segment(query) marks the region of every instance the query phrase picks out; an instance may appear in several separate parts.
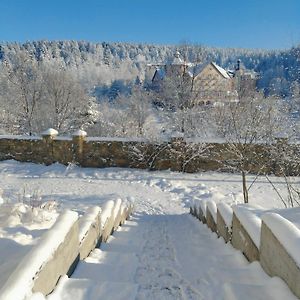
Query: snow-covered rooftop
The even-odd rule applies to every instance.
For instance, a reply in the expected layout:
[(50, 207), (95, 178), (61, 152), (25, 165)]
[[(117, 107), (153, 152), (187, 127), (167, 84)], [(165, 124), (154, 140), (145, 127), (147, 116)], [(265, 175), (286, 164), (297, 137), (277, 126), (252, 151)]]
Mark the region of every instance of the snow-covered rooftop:
[(226, 70), (216, 64), (217, 63), (212, 62), (211, 63), (218, 71), (224, 78), (229, 79), (230, 79), (230, 77)]

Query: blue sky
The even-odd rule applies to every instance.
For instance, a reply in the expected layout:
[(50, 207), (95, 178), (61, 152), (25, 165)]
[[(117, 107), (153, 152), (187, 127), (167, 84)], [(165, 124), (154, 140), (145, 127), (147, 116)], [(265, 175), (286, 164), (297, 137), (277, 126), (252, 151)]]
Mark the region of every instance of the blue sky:
[(166, 44), (177, 44), (183, 41), (198, 44), (221, 47), (260, 48), (270, 49), (287, 48), (300, 44), (300, 0), (197, 0), (174, 1), (154, 0), (80, 0), (0, 0), (0, 42), (15, 41), (20, 42), (45, 39), (54, 40), (86, 40), (96, 42), (105, 41)]

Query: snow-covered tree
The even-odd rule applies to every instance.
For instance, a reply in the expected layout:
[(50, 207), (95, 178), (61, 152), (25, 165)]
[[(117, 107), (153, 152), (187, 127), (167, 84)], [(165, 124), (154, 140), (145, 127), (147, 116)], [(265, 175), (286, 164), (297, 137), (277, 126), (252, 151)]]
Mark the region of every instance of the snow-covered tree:
[(270, 145), (274, 140), (277, 135), (282, 129), (280, 126), (281, 120), (278, 116), (278, 112), (276, 108), (276, 99), (251, 98), (239, 103), (231, 103), (215, 110), (215, 119), (217, 123), (219, 133), (224, 139), (226, 144), (223, 150), (223, 155), (220, 161), (225, 167), (241, 173), (242, 177), (242, 185), (244, 200), (245, 204), (249, 202), (247, 180), (246, 181), (247, 174), (253, 172), (258, 173), (266, 171), (269, 167), (270, 158), (265, 156), (269, 154), (260, 145)]

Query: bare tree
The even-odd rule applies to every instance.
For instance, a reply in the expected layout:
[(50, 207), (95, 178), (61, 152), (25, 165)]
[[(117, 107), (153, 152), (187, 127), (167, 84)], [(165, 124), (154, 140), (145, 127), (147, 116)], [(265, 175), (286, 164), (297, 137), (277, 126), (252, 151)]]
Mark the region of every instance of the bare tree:
[(13, 104), (15, 114), (20, 127), (19, 129), (22, 133), (26, 133), (30, 135), (34, 132), (34, 120), (38, 102), (39, 102), (42, 96), (42, 82), (40, 74), (38, 71), (38, 63), (25, 51), (20, 51), (14, 57), (14, 61), (10, 64), (6, 63), (6, 67), (5, 71), (8, 82), (8, 89), (11, 99), (7, 99)]
[(75, 127), (81, 127), (87, 120), (88, 122), (89, 114), (90, 100), (83, 88), (68, 71), (62, 69), (44, 68), (43, 71), (43, 101), (40, 105), (39, 109), (46, 114), (47, 118), (44, 118), (46, 124), (43, 126), (56, 128), (59, 132), (66, 132)]
[(252, 98), (239, 103), (231, 103), (217, 109), (215, 116), (219, 132), (225, 140), (225, 148), (223, 152), (223, 156), (220, 161), (225, 167), (241, 173), (242, 177), (242, 187), (245, 204), (249, 202), (248, 189), (246, 177), (249, 172), (263, 172), (267, 169), (269, 162), (268, 154), (261, 145), (266, 145), (271, 143), (279, 130), (276, 107), (273, 99)]

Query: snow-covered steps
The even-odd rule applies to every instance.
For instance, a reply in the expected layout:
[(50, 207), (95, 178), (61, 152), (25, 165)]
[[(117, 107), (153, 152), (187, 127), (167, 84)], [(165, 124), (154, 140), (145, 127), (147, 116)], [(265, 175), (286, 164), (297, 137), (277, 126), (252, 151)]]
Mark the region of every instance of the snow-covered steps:
[(94, 280), (88, 279), (76, 279), (64, 277), (62, 277), (56, 289), (52, 294), (48, 296), (48, 300), (98, 300), (102, 299), (125, 300), (134, 300), (137, 293), (138, 288), (138, 284), (133, 284), (110, 281), (100, 281), (98, 277)]
[[(63, 279), (53, 294), (47, 297), (51, 300), (88, 299), (133, 299), (137, 300), (148, 299), (189, 299), (193, 300), (238, 299), (273, 299), (296, 299), (282, 280), (278, 279), (272, 279), (263, 271), (258, 262), (249, 264), (241, 252), (236, 250), (229, 244), (225, 244), (222, 239), (218, 239), (216, 234), (212, 234), (210, 230), (188, 214), (174, 215), (154, 215), (136, 214), (110, 237), (107, 243), (103, 243), (99, 249), (95, 249), (85, 260), (81, 261), (70, 279)], [(53, 298), (56, 294), (58, 298)]]
[(97, 280), (102, 281), (130, 282), (134, 280), (134, 275), (136, 271), (138, 264), (138, 259), (135, 253), (129, 253), (105, 252), (101, 252), (101, 258), (98, 263), (88, 262), (80, 262), (72, 276), (72, 278), (85, 278), (90, 279), (97, 278)]

